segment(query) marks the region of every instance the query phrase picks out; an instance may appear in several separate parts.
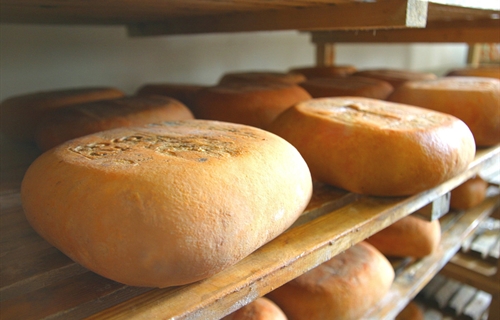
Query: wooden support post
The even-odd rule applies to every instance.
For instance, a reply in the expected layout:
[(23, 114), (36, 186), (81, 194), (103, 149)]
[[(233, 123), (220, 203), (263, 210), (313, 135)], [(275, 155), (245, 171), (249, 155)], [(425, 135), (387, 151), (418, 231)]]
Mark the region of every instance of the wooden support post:
[(480, 63), (481, 53), (481, 44), (477, 43), (472, 43), (474, 44), (469, 44), (468, 49), (467, 64), (473, 67), (478, 67)]
[(334, 65), (335, 61), (335, 47), (333, 43), (316, 43), (316, 65), (319, 66), (330, 66)]
[(444, 215), (449, 212), (450, 204), (450, 191), (436, 199), (431, 203), (416, 211), (414, 214), (421, 217), (426, 220), (431, 221), (441, 218)]

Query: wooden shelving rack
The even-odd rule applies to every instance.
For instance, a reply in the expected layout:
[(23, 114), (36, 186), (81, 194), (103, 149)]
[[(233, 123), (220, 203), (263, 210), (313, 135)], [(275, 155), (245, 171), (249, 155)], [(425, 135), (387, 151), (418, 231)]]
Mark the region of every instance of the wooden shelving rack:
[[(129, 287), (101, 277), (76, 264), (38, 236), (24, 218), (19, 193), (19, 189), (24, 172), (39, 153), (34, 147), (2, 141), (0, 154), (0, 315), (2, 319), (218, 319), (320, 264), (406, 215), (417, 213), (424, 219), (448, 219), (449, 226), (444, 233), (440, 249), (433, 255), (412, 263), (400, 271), (391, 291), (377, 306), (366, 315), (366, 319), (384, 319), (394, 317), (451, 258), (460, 249), (460, 244), (500, 203), (498, 196), (489, 199), (481, 206), (453, 218), (441, 209), (443, 201), (451, 190), (474, 175), (487, 171), (500, 171), (500, 146), (478, 150), (475, 160), (466, 171), (437, 187), (410, 197), (386, 198), (361, 196), (316, 183), (313, 200), (294, 226), (235, 265), (208, 279), (185, 286), (161, 289)], [(131, 36), (145, 36), (202, 33), (295, 30), (311, 32), (313, 41), (318, 47), (318, 62), (324, 61), (325, 49), (332, 43), (349, 41), (372, 42), (375, 33), (382, 42), (500, 42), (500, 8), (491, 7), (491, 2), (476, 1), (475, 7), (461, 5), (461, 1), (382, 0), (377, 1), (333, 0), (312, 1), (220, 0), (152, 0), (96, 1), (0, 0), (0, 23), (126, 25)]]

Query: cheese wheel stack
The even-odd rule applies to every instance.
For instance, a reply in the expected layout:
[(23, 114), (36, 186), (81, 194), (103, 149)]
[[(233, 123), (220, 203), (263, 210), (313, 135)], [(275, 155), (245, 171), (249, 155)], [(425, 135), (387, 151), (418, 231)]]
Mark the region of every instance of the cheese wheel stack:
[(31, 164), (22, 182), (21, 197), (24, 211), (29, 222), (41, 236), (72, 259), (98, 274), (124, 284), (136, 286), (161, 287), (181, 285), (207, 278), (240, 260), (287, 229), (301, 214), (311, 198), (312, 180), (306, 163), (294, 147), (276, 135), (253, 127), (213, 121), (187, 120), (104, 131), (69, 141), (44, 153)]
[(178, 101), (173, 99), (161, 96), (131, 96), (122, 98), (106, 100), (74, 105), (53, 111), (47, 114), (38, 126), (35, 135), (35, 139), (39, 148), (44, 151), (56, 146), (66, 141), (89, 134), (97, 132), (121, 127), (138, 126), (156, 122), (193, 119), (192, 113), (185, 105)]
[(35, 129), (41, 118), (49, 111), (75, 104), (101, 100), (119, 98), (125, 95), (122, 91), (111, 87), (87, 87), (83, 88), (79, 88), (55, 90), (45, 91), (11, 97), (3, 101), (0, 105), (0, 126), (2, 133), (12, 139), (28, 142), (34, 142), (34, 137)]
[(355, 245), (324, 263), (269, 293), (267, 296), (281, 308), (290, 320), (315, 320), (334, 319), (355, 320), (362, 319), (364, 314), (380, 300), (389, 291), (395, 276), (392, 266), (386, 258), (372, 246), (364, 241)]
[(460, 120), (450, 115), (407, 105), (359, 97), (339, 97), (315, 99), (300, 103), (282, 113), (270, 126), (269, 130), (284, 138), (297, 148), (308, 164), (314, 179), (357, 193), (381, 196), (400, 196), (414, 194), (436, 186), (465, 170), (475, 156), (475, 146), (473, 137), (468, 127)]
[(413, 105), (453, 115), (466, 123), (474, 135), (475, 141), (478, 146), (490, 146), (500, 143), (500, 80), (491, 78), (469, 77), (446, 77), (431, 81), (415, 81), (409, 82), (396, 89), (390, 96), (388, 100), (395, 102)]

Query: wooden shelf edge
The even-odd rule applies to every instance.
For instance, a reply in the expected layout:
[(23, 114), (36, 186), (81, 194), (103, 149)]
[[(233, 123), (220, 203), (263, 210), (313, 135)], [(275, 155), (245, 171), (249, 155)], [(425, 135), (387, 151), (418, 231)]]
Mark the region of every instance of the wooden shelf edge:
[(462, 242), (476, 229), (480, 222), (485, 220), (491, 213), (496, 208), (500, 205), (499, 197), (497, 196), (486, 200), (483, 204), (464, 213), (456, 221), (451, 222), (451, 226), (447, 230), (443, 231), (441, 243), (436, 252), (407, 266), (403, 270), (399, 272), (393, 284), (389, 293), (372, 309), (362, 319), (393, 319), (399, 314), (409, 301), (411, 301), (430, 280), (446, 265), (459, 250)]

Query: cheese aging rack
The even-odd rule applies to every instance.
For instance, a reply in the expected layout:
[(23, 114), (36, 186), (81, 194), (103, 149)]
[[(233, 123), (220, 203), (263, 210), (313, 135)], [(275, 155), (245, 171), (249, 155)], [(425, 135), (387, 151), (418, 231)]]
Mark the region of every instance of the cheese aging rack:
[[(500, 175), (500, 146), (478, 149), (474, 161), (465, 172), (434, 188), (413, 196), (388, 198), (363, 196), (315, 183), (313, 197), (307, 209), (291, 228), (235, 265), (208, 279), (188, 285), (161, 289), (129, 287), (98, 276), (72, 261), (37, 235), (24, 218), (20, 197), (20, 184), (25, 170), (40, 152), (33, 147), (2, 140), (0, 179), (0, 319), (219, 319), (320, 264), (403, 217), (412, 213), (428, 220), (440, 219), (445, 226), (438, 251), (427, 257), (398, 267), (397, 276), (389, 293), (363, 319), (392, 319), (444, 267), (460, 248), (460, 244), (470, 236), (479, 223), (499, 210), (500, 200), (498, 193), (492, 195), (481, 205), (468, 211), (448, 212), (449, 192), (458, 185), (477, 174), (497, 182)], [(317, 64), (332, 64), (334, 59), (333, 43), (342, 42), (437, 42), (500, 43), (500, 10), (489, 1), (434, 0), (388, 0), (368, 1), (346, 0), (289, 1), (279, 0), (148, 0), (98, 1), (0, 0), (0, 23), (68, 25), (125, 25), (131, 37), (144, 36), (230, 32), (294, 30), (310, 33), (317, 50)], [(490, 318), (500, 315), (500, 292), (495, 292), (490, 309)], [(498, 272), (491, 281), (500, 282)]]

